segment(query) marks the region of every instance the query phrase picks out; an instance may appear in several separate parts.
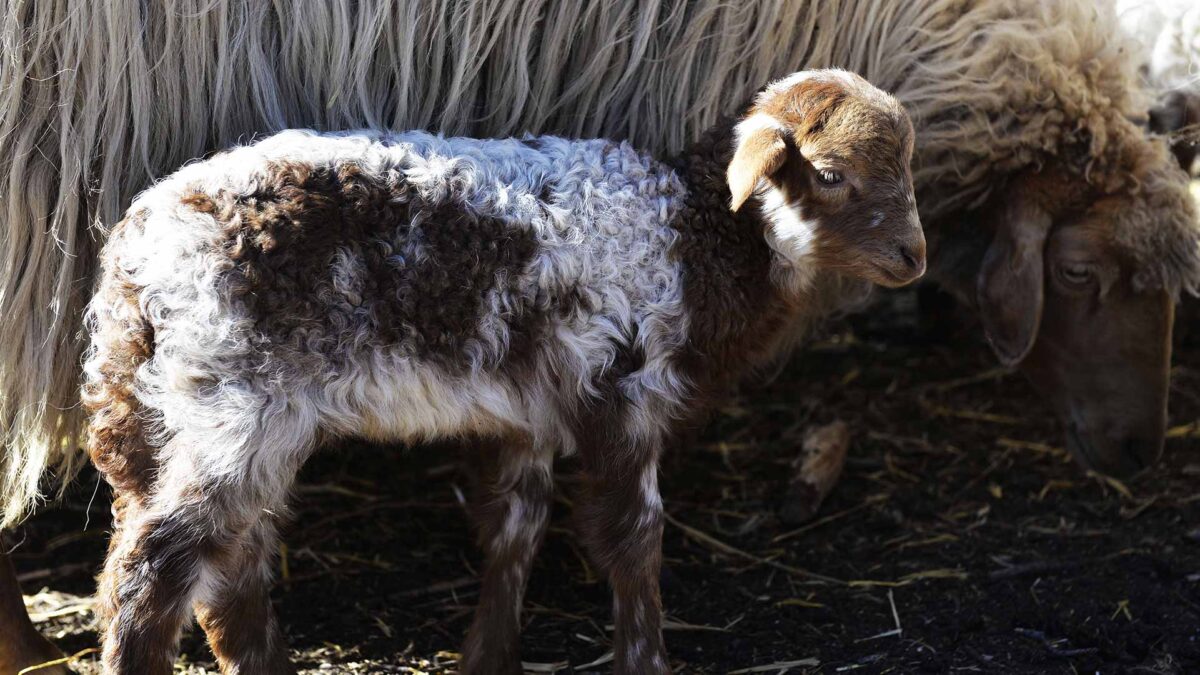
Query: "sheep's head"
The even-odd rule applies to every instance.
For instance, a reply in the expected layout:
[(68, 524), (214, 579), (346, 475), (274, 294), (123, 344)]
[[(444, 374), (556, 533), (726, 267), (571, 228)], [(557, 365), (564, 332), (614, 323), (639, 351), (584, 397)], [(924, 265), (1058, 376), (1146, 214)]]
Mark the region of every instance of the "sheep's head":
[(1051, 402), (1066, 428), (1066, 446), (1083, 466), (1111, 475), (1129, 475), (1157, 461), (1164, 443), (1174, 299), (1181, 289), (1194, 291), (1200, 276), (1200, 224), (1187, 194), (1185, 178), (1163, 148), (1147, 153), (1129, 174), (1137, 179), (1114, 191), (1099, 190), (1076, 173), (1051, 166), (1017, 177), (983, 206), (952, 227), (950, 236), (933, 241), (936, 276), (975, 302), (993, 351), (1004, 364), (1019, 368)]
[(735, 212), (755, 193), (767, 223), (766, 236), (773, 249), (789, 263), (831, 269), (890, 287), (905, 285), (920, 277), (925, 269), (925, 242), (916, 208), (910, 167), (914, 134), (910, 119), (896, 100), (853, 73), (837, 70), (803, 71), (765, 87), (736, 128), (736, 148), (727, 173)]

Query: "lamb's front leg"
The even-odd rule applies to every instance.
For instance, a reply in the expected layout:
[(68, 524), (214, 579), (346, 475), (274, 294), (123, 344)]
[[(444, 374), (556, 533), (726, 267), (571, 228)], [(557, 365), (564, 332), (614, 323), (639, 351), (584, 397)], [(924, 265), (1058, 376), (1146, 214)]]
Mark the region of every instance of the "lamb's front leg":
[(584, 469), (584, 484), (578, 507), (582, 537), (590, 556), (606, 573), (613, 592), (615, 675), (659, 675), (671, 672), (661, 633), (662, 613), (659, 585), (663, 523), (662, 504), (658, 488), (658, 459), (661, 447), (661, 440), (614, 438), (623, 434), (605, 429), (580, 434), (581, 456)]
[(550, 511), (553, 492), (552, 453), (535, 451), (527, 436), (517, 435), (508, 438), (483, 442), (479, 459), (480, 483), (474, 514), (486, 560), (479, 603), (463, 649), (464, 655), (461, 671), (465, 675), (518, 675), (523, 672), (519, 655), (520, 616), (529, 571), (544, 534)]

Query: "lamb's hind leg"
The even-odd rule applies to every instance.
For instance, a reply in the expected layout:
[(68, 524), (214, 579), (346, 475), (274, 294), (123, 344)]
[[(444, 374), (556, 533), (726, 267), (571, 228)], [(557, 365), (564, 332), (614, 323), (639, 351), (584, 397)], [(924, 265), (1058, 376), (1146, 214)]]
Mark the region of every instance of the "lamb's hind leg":
[(523, 673), (519, 656), (520, 613), (531, 564), (544, 534), (550, 511), (553, 488), (550, 453), (536, 451), (525, 436), (516, 436), (499, 441), (484, 443), (480, 459), (481, 477), (475, 512), (480, 541), (486, 557), (480, 600), (464, 646), (464, 658), (461, 670), (465, 675), (500, 674), (507, 675)]
[(289, 675), (296, 672), (289, 659), (287, 647), (269, 598), (274, 554), (277, 547), (277, 532), (265, 513), (235, 547), (234, 555), (214, 566), (215, 586), (195, 602), (196, 614), (225, 675)]
[(185, 507), (173, 512), (152, 510), (130, 500), (123, 507), (99, 582), (100, 608), (105, 627), (102, 654), (104, 672), (108, 675), (166, 675), (171, 673), (181, 631), (188, 614), (192, 595), (200, 576), (202, 561), (214, 552), (213, 539), (204, 535), (204, 523)]
[[(295, 473), (291, 454), (271, 447), (247, 455), (256, 457), (258, 466), (243, 466), (217, 477), (195, 470), (186, 448), (176, 447), (162, 453), (167, 459), (149, 493), (125, 502), (117, 533), (101, 577), (101, 595), (107, 621), (103, 649), (104, 671), (110, 675), (168, 675), (172, 670), (180, 633), (194, 602), (200, 602), (212, 627), (222, 627), (231, 612), (242, 610), (267, 617), (266, 584), (259, 575), (249, 575), (249, 587), (231, 586), (234, 566), (244, 561), (242, 545), (257, 539), (260, 549), (252, 554), (261, 572), (261, 545), (266, 541), (260, 520), (266, 511), (279, 509)], [(271, 622), (234, 621), (243, 632), (235, 640), (224, 634), (215, 643), (225, 673), (282, 672), (277, 665), (283, 647), (273, 648), (270, 662), (277, 670), (261, 670), (257, 654), (243, 665), (243, 645), (276, 645)], [(273, 459), (276, 466), (262, 466)]]

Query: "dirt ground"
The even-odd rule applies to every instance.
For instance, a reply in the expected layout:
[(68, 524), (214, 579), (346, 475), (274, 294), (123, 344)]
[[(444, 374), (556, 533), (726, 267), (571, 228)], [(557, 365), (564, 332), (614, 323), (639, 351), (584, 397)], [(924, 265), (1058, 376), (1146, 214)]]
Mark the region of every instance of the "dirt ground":
[[(666, 457), (662, 481), (668, 514), (663, 585), (671, 657), (679, 673), (946, 673), (1200, 673), (1200, 489), (1200, 389), (1200, 329), (1177, 349), (1166, 460), (1128, 485), (1087, 476), (1065, 456), (1053, 417), (1022, 377), (999, 369), (972, 325), (936, 340), (923, 337), (909, 311), (916, 295), (908, 290), (849, 322), (838, 322), (768, 384), (744, 387), (697, 439)], [(297, 660), (307, 672), (386, 673), (450, 673), (476, 595), (479, 560), (461, 503), (468, 481), (453, 449), (360, 447), (318, 455), (304, 473), (274, 596)], [(107, 489), (85, 474), (62, 506), (45, 510), (23, 528), (15, 557), (40, 626), (70, 653), (96, 646), (89, 594), (106, 543)], [(611, 639), (607, 589), (580, 555), (569, 516), (571, 462), (563, 461), (560, 501), (529, 591), (522, 653), (531, 672), (603, 673)], [(841, 481), (814, 521), (796, 530), (776, 516), (805, 429), (837, 419), (847, 420), (852, 431), (851, 458)], [(198, 631), (184, 638), (182, 671), (214, 672), (211, 657)], [(76, 665), (80, 672), (96, 672), (91, 653)]]

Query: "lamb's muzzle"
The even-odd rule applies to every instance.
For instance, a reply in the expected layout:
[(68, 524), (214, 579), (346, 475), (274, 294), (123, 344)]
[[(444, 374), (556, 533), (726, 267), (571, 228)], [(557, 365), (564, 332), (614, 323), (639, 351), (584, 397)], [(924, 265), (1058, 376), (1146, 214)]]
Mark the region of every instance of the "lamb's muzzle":
[(285, 648), (266, 597), (276, 524), (299, 466), (324, 439), (351, 435), (389, 442), (459, 437), (484, 438), (488, 467), (476, 518), (487, 560), (480, 604), (465, 647), (464, 672), (519, 672), (519, 610), (532, 557), (544, 531), (552, 495), (551, 460), (556, 452), (580, 455), (585, 487), (577, 499), (583, 543), (609, 577), (614, 594), (616, 673), (668, 673), (658, 588), (662, 515), (656, 462), (667, 439), (738, 376), (780, 354), (822, 307), (821, 290), (847, 275), (894, 284), (913, 279), (924, 267), (924, 243), (914, 215), (911, 176), (912, 128), (897, 102), (850, 73), (825, 71), (798, 75), (766, 89), (740, 123), (725, 123), (669, 164), (610, 141), (448, 139), (426, 134), (288, 132), (187, 167), (139, 197), (102, 252), (104, 272), (88, 316), (92, 343), (86, 365), (90, 455), (117, 492), (116, 536), (101, 581), (105, 669), (111, 673), (168, 674), (181, 625), (193, 605), (226, 672), (289, 673)]

